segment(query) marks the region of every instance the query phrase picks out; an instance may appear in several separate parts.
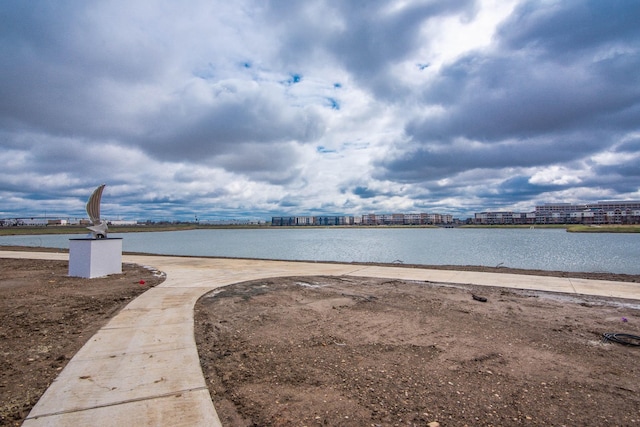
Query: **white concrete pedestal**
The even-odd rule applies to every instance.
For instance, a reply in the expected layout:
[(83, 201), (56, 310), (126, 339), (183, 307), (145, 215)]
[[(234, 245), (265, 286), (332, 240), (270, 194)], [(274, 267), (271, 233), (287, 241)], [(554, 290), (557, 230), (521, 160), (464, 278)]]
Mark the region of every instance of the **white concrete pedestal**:
[(118, 274), (122, 273), (122, 238), (109, 238), (103, 239), (80, 238), (69, 240), (69, 276), (89, 278), (103, 277), (112, 274)]

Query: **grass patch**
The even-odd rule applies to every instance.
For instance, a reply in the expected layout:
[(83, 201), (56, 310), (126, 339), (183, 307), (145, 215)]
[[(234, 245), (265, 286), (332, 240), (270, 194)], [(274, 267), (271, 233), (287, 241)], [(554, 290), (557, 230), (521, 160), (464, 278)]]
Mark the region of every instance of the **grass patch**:
[[(199, 229), (233, 229), (256, 228), (267, 228), (263, 225), (216, 225), (178, 224), (154, 224), (150, 225), (114, 226), (109, 226), (108, 233), (149, 232), (176, 231), (183, 231)], [(82, 226), (14, 226), (12, 227), (0, 227), (0, 236), (7, 235), (34, 235), (57, 234), (88, 234), (89, 230)]]
[(574, 225), (572, 226), (568, 226), (567, 231), (570, 232), (597, 233), (640, 233), (640, 225)]
[(508, 224), (494, 224), (490, 225), (486, 224), (470, 224), (461, 226), (458, 228), (471, 228), (504, 229), (528, 229), (533, 228), (538, 229), (565, 229), (569, 226), (566, 224)]

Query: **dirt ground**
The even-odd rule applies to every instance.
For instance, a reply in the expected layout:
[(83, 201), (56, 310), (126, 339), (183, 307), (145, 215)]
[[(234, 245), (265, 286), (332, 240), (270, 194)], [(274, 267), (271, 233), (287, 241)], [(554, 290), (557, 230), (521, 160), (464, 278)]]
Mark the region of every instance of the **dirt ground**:
[[(202, 298), (196, 306), (196, 337), (205, 375), (217, 410), (224, 425), (342, 425), (454, 425), (640, 425), (638, 382), (640, 348), (601, 343), (602, 332), (640, 333), (640, 303), (609, 299), (564, 297), (541, 293), (364, 278), (301, 277), (264, 280), (236, 285)], [(140, 266), (124, 265), (122, 274), (93, 280), (68, 277), (67, 261), (0, 259), (0, 426), (18, 425), (65, 364), (92, 335), (133, 298), (165, 279), (158, 272)], [(603, 278), (640, 282), (639, 276), (597, 276)], [(472, 293), (487, 298), (487, 302), (473, 300)], [(454, 267), (468, 270), (488, 268)]]
[(157, 272), (140, 266), (124, 264), (122, 274), (92, 279), (68, 277), (68, 261), (24, 260), (0, 258), (0, 426), (19, 426), (45, 390), (72, 357), (93, 334), (130, 301), (141, 293), (163, 281), (164, 277)]
[[(351, 277), (293, 277), (255, 281), (234, 285), (201, 298), (195, 308), (196, 338), (206, 381), (223, 425), (236, 426), (465, 426), (547, 425), (562, 426), (619, 426), (640, 425), (640, 348), (601, 342), (603, 332), (640, 334), (640, 302), (491, 288)], [(486, 303), (474, 299), (472, 295), (487, 298)]]

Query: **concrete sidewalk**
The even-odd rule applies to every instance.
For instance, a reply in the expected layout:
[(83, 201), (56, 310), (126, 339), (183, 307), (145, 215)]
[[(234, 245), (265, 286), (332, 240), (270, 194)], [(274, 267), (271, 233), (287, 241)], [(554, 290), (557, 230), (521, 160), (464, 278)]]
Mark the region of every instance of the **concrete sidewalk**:
[[(69, 362), (32, 410), (23, 425), (27, 427), (42, 426), (82, 426), (89, 425), (112, 426), (130, 425), (143, 426), (221, 426), (209, 394), (201, 370), (194, 337), (193, 308), (199, 297), (216, 288), (235, 283), (269, 277), (319, 275), (378, 277), (446, 283), (470, 284), (635, 299), (640, 299), (640, 284), (592, 280), (441, 270), (320, 263), (179, 257), (124, 255), (123, 262), (151, 266), (167, 274), (166, 281), (135, 299), (90, 339), (87, 343)], [(0, 251), (0, 257), (68, 260), (68, 254)]]

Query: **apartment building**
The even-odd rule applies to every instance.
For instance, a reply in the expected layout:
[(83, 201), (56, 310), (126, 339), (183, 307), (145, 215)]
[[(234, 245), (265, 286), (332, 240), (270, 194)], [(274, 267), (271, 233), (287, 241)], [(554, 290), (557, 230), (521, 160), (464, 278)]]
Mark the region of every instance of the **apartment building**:
[(495, 224), (508, 225), (519, 225), (530, 224), (532, 225), (536, 223), (536, 218), (535, 213), (524, 213), (508, 211), (492, 211), (488, 212), (474, 213), (474, 224), (480, 224), (491, 225)]
[(354, 217), (350, 216), (286, 216), (282, 217), (272, 217), (271, 226), (326, 226), (349, 225), (353, 225), (355, 221)]
[(640, 201), (605, 201), (588, 204), (549, 203), (535, 207), (535, 212), (526, 212), (496, 211), (475, 213), (473, 221), (477, 224), (531, 225), (539, 224), (640, 224)]
[(313, 225), (318, 226), (341, 225), (365, 225), (369, 226), (378, 225), (430, 225), (428, 224), (444, 225), (453, 223), (453, 216), (446, 214), (416, 213), (406, 214), (398, 213), (392, 214), (366, 214), (359, 217), (355, 216), (322, 216), (272, 217), (272, 226), (296, 226)]

